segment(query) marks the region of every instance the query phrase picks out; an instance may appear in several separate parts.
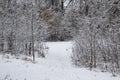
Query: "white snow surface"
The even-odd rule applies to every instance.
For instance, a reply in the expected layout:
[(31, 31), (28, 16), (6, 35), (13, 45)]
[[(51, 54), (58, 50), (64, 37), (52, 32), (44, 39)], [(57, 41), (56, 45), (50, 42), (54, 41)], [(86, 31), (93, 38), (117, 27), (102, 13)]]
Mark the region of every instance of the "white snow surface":
[[(91, 71), (85, 68), (81, 68), (73, 66), (71, 62), (71, 58), (70, 58), (72, 51), (72, 42), (47, 42), (47, 46), (49, 47), (48, 55), (47, 53), (46, 58), (36, 58), (36, 62), (34, 65), (32, 62), (23, 60), (21, 59), (17, 59), (13, 57), (7, 58), (3, 57), (3, 55), (0, 55), (0, 80), (33, 80), (120, 80), (120, 77), (113, 77), (111, 73), (105, 72), (104, 73), (99, 71), (100, 70), (92, 71)], [(9, 79), (5, 79), (5, 77), (7, 78)]]

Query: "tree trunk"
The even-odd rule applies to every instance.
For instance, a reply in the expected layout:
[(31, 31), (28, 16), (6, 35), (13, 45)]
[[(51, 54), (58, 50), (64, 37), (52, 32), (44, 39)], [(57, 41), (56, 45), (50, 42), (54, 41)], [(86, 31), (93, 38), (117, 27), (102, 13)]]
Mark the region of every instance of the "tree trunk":
[(33, 60), (33, 62), (35, 62), (35, 58), (34, 49), (34, 40), (33, 27), (33, 10), (32, 12), (32, 16), (31, 25), (31, 29), (32, 41), (32, 48), (31, 46), (32, 50)]

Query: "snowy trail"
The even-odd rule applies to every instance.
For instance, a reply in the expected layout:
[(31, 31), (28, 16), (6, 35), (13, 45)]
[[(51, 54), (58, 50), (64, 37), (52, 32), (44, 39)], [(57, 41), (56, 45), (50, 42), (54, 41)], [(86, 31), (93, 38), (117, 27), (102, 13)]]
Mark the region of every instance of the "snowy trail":
[(45, 80), (120, 80), (119, 76), (114, 78), (110, 73), (104, 73), (97, 71), (90, 71), (84, 68), (80, 68), (74, 67), (71, 63), (71, 59), (70, 59), (72, 44), (71, 42), (48, 42), (47, 44), (49, 48), (49, 51), (45, 59), (41, 59), (37, 58), (36, 61), (38, 63), (34, 64), (31, 64), (33, 63), (25, 61), (18, 59), (18, 60), (11, 58), (10, 59), (2, 58), (2, 56), (0, 56), (0, 80), (2, 80), (6, 75), (10, 75), (9, 79), (10, 77), (13, 80)]

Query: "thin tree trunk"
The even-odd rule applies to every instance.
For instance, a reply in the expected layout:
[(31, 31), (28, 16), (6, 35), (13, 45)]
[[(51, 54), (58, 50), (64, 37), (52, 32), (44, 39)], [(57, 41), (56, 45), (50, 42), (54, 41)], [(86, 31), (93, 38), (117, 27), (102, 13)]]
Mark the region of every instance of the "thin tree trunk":
[(32, 17), (31, 24), (31, 28), (32, 40), (32, 52), (33, 58), (33, 62), (35, 62), (35, 58), (34, 49), (34, 40), (33, 27), (33, 10), (32, 12)]
[(94, 33), (93, 37), (94, 39), (93, 46), (93, 65), (95, 69), (96, 67), (96, 38), (95, 27), (93, 31), (94, 32), (93, 35)]
[(92, 45), (93, 47), (92, 41), (92, 37), (93, 37), (91, 33), (90, 38), (91, 36), (90, 46), (91, 50), (89, 51), (91, 52), (90, 57), (90, 69), (92, 69), (93, 65), (93, 50)]

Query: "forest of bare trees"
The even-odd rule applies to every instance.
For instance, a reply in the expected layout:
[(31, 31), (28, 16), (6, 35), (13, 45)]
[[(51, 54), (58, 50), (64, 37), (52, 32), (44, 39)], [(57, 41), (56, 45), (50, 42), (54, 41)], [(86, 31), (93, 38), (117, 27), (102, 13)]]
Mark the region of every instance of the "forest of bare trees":
[[(60, 28), (61, 18), (63, 14), (64, 5), (63, 0), (57, 0), (59, 1), (53, 0), (1, 0), (0, 3), (0, 51), (4, 53), (9, 53), (7, 54), (15, 55), (24, 54), (28, 56), (33, 56), (33, 61), (35, 61), (35, 53), (39, 54), (39, 56), (45, 57), (46, 51), (45, 52), (46, 47), (44, 43), (46, 41), (50, 41), (65, 40), (60, 37), (58, 37), (58, 36), (60, 32)], [(63, 34), (62, 36), (64, 36)]]
[[(34, 52), (37, 51), (38, 54), (42, 54), (45, 52), (43, 52), (45, 47), (43, 47), (43, 45), (41, 41), (44, 39), (45, 31), (46, 31), (41, 22), (39, 18), (38, 12), (42, 5), (40, 4), (44, 3), (41, 1), (37, 2), (37, 3), (31, 0), (23, 0), (25, 1), (19, 0), (1, 0), (0, 3), (0, 51), (2, 51), (4, 53), (9, 53), (13, 55), (25, 54), (26, 55), (33, 55), (33, 60), (35, 60), (34, 56)], [(34, 45), (34, 43), (39, 43), (36, 45)]]
[(97, 68), (101, 69), (103, 71), (108, 71), (113, 73), (113, 75), (118, 74), (120, 74), (120, 1), (118, 0), (0, 0), (0, 52), (13, 55), (18, 55), (23, 54), (27, 56), (31, 56), (33, 57), (33, 61), (35, 61), (35, 53), (39, 54), (39, 56), (45, 57), (47, 47), (45, 46), (44, 42), (49, 41), (67, 41), (69, 40), (74, 42), (73, 49), (72, 61), (74, 65), (90, 68), (90, 69)]

